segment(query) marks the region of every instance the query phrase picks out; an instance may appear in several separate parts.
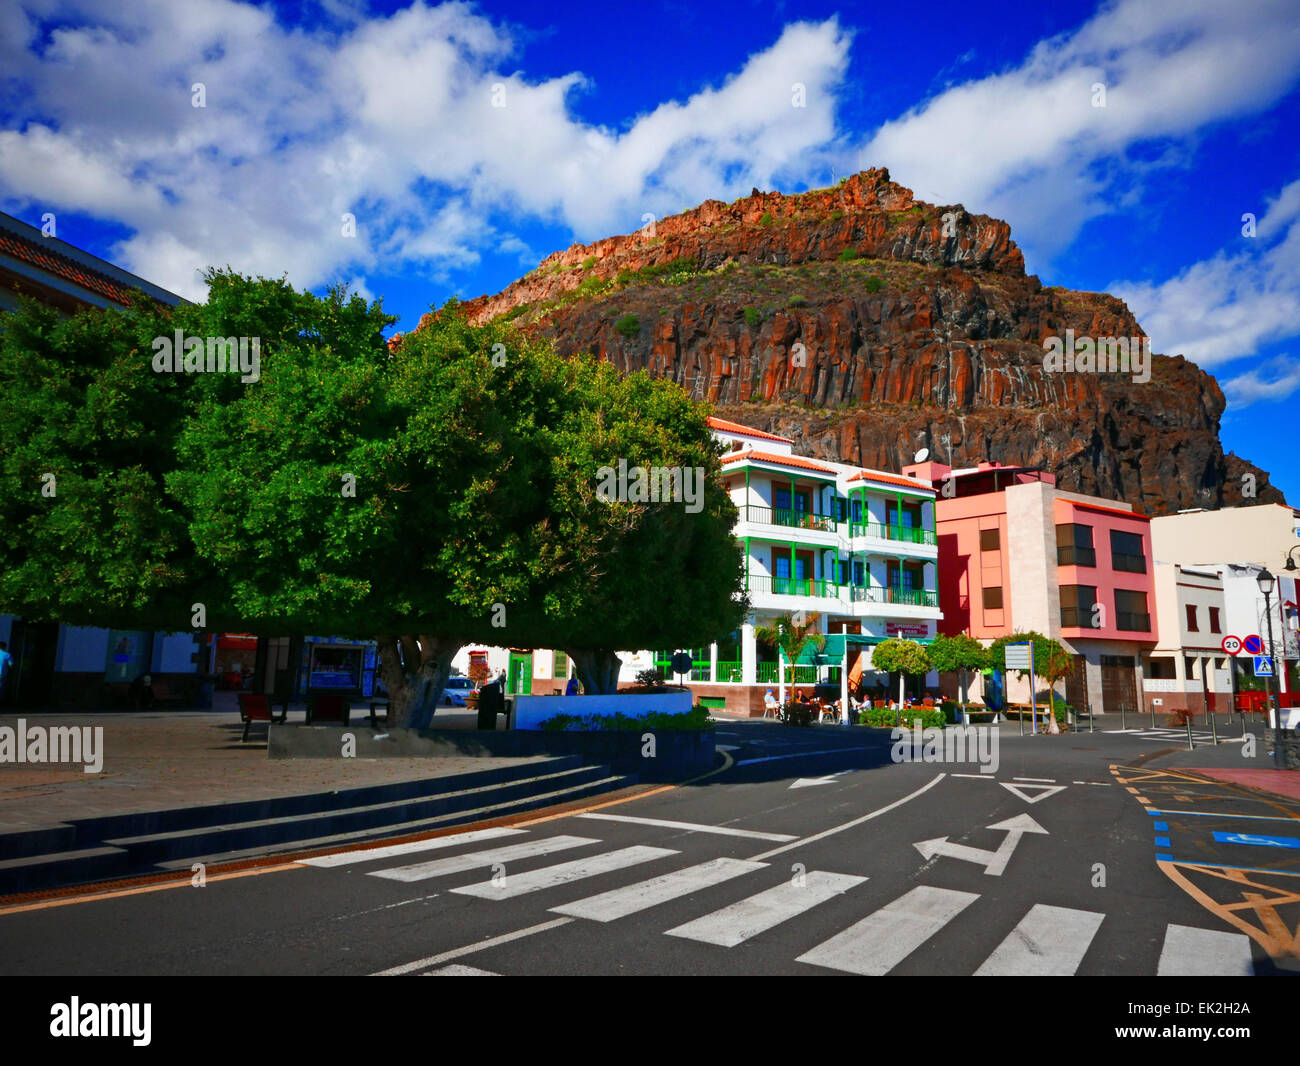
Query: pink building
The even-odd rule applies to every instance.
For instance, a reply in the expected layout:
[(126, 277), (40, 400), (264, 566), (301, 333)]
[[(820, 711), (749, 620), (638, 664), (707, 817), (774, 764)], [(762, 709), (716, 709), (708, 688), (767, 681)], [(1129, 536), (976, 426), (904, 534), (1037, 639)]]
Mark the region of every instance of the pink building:
[[(1040, 471), (985, 462), (973, 468), (954, 470), (940, 463), (928, 462), (905, 467), (902, 473), (937, 486), (936, 523), (941, 633), (966, 633), (985, 642), (1016, 631), (1035, 630), (1057, 640), (1075, 656), (1075, 669), (1065, 681), (1065, 699), (1077, 709), (1090, 708), (1094, 714), (1143, 711), (1142, 666), (1158, 639), (1149, 518), (1134, 512), (1130, 504), (1059, 490), (1052, 475)], [(1007, 678), (1009, 695), (1015, 700), (1028, 697), (1027, 685)]]

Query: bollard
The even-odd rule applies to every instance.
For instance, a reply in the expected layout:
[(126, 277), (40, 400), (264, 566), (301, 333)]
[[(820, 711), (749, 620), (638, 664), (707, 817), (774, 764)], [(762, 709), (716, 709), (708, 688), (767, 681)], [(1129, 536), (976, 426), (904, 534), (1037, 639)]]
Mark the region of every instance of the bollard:
[(1095, 732), (1095, 716), (1089, 707), (1088, 714), (1090, 727), (1088, 732), (1092, 733)]
[(1189, 750), (1193, 750), (1194, 747), (1192, 733), (1191, 716), (1189, 713), (1185, 719), (1187, 738)]
[(1020, 708), (1018, 712), (1018, 717), (1020, 728), (1020, 734), (1023, 738), (1024, 734), (1024, 729), (1023, 708)]
[(1213, 745), (1218, 746), (1217, 729), (1216, 716), (1213, 711), (1209, 711), (1209, 715), (1211, 727)]
[(1151, 710), (1150, 714), (1151, 718), (1151, 728), (1155, 730), (1156, 726), (1154, 704), (1151, 704)]
[(1121, 731), (1126, 731), (1126, 724), (1125, 707), (1121, 702)]

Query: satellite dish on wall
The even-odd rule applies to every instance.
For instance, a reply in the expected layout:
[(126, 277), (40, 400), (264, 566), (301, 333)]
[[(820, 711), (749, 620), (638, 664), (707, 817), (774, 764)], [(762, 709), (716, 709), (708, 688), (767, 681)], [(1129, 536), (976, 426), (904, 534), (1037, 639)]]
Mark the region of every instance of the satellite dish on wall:
[(914, 463), (920, 463), (925, 461), (928, 457), (930, 453), (928, 448), (922, 448), (914, 454)]

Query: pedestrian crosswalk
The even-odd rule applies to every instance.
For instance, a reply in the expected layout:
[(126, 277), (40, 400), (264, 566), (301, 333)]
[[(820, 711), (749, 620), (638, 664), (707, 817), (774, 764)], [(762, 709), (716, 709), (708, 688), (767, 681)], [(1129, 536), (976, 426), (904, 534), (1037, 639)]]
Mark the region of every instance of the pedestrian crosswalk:
[[(1166, 742), (1174, 742), (1186, 744), (1188, 734), (1186, 728), (1153, 727), (1155, 728), (1135, 728), (1104, 730), (1107, 734), (1120, 735), (1132, 738)], [(1226, 731), (1215, 732), (1193, 728), (1191, 734), (1193, 743), (1198, 746), (1211, 745), (1217, 743), (1242, 743), (1243, 737), (1239, 735), (1227, 735)]]
[[(528, 830), (478, 831), (379, 848), (304, 859), (303, 864), (325, 868), (397, 858), (461, 845), (473, 847), (455, 855), (365, 871), (368, 876), (401, 882), (419, 882), (491, 869), (491, 879), (448, 889), (452, 894), (501, 901), (577, 886), (587, 880), (644, 867), (647, 875), (630, 883), (554, 904), (548, 912), (563, 916), (540, 927), (553, 928), (575, 920), (610, 923), (726, 885), (747, 886), (726, 904), (662, 930), (663, 935), (729, 950), (779, 927), (830, 906), (848, 922), (827, 938), (823, 924), (820, 942), (801, 945), (793, 961), (817, 969), (860, 975), (887, 975), (944, 931), (986, 930), (1000, 919), (980, 893), (921, 884), (891, 899), (871, 898), (864, 875), (801, 869), (793, 878), (774, 863), (725, 857), (664, 869), (682, 856), (676, 849), (640, 845), (616, 847), (550, 863), (547, 857), (578, 849), (598, 849), (602, 842), (594, 837), (559, 835), (498, 843), (502, 837), (518, 837)], [(978, 976), (1022, 975), (1063, 976), (1078, 972), (1106, 919), (1105, 913), (1035, 902), (973, 972)], [(1168, 925), (1155, 966), (1158, 975), (1228, 976), (1253, 973), (1251, 942), (1246, 934)], [(390, 971), (451, 975), (476, 972), (463, 965), (431, 967), (432, 959)], [(549, 864), (522, 871), (507, 865), (540, 858)]]

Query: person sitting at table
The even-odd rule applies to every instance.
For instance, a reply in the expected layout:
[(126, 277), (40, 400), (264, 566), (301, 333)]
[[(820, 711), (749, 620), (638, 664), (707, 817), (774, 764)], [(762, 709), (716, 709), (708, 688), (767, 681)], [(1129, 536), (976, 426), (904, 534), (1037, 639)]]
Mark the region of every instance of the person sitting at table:
[(779, 704), (774, 694), (772, 689), (769, 688), (765, 693), (764, 700), (765, 711), (775, 712), (779, 711)]

